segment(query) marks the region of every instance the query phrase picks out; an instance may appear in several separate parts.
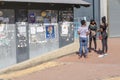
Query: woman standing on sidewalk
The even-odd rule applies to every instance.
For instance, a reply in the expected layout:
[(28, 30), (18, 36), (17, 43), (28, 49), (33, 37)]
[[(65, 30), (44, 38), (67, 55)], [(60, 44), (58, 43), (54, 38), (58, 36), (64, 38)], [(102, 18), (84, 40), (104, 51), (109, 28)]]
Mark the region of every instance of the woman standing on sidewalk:
[(97, 45), (96, 40), (97, 30), (97, 26), (95, 20), (91, 20), (90, 22), (89, 29), (90, 32), (89, 37), (89, 52), (91, 52), (91, 45), (93, 39), (94, 42), (94, 51), (96, 51)]
[[(81, 20), (81, 27), (78, 28), (78, 32), (80, 39), (79, 37), (80, 47), (79, 52), (79, 56), (82, 57), (82, 55), (83, 55), (85, 56), (83, 57), (87, 57), (88, 49), (88, 45), (87, 47), (88, 41), (88, 37), (89, 33), (88, 28), (86, 25), (86, 21), (85, 20)], [(84, 55), (83, 52), (84, 52), (83, 49), (84, 48), (85, 52)]]
[(106, 17), (104, 17), (106, 16), (102, 17), (102, 22), (100, 26), (100, 30), (102, 38), (101, 40), (102, 42), (102, 54), (98, 56), (100, 57), (104, 57), (104, 56), (109, 54), (107, 54), (108, 48), (108, 44), (107, 43), (108, 39), (108, 35), (107, 30), (108, 24), (106, 22)]

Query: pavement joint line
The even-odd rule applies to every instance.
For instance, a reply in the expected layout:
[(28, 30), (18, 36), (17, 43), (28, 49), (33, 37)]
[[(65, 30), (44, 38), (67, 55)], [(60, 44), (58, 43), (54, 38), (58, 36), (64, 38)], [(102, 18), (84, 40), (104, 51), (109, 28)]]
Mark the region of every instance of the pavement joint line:
[(33, 73), (38, 71), (45, 70), (45, 69), (57, 66), (62, 65), (62, 63), (53, 61), (45, 63), (44, 63), (30, 68), (18, 71), (15, 71), (10, 73), (2, 74), (0, 75), (0, 79), (6, 80), (7, 79), (8, 80), (14, 78), (20, 77), (25, 75)]

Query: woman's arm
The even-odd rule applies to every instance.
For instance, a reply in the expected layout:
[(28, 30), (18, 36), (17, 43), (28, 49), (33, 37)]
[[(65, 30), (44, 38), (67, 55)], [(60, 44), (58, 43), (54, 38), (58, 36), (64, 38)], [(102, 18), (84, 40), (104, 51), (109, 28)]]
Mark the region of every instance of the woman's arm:
[(90, 31), (86, 32), (86, 36), (88, 36), (90, 32), (88, 32)]
[(77, 31), (78, 35), (80, 35), (80, 33), (81, 32)]
[(103, 30), (102, 26), (103, 28), (103, 24), (100, 24), (100, 28), (96, 31), (100, 32), (104, 31)]

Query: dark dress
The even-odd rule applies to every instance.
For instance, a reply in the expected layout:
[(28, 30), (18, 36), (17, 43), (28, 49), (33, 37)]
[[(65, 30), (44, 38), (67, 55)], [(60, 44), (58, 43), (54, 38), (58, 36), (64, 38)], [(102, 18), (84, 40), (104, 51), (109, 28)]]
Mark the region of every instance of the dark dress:
[(99, 27), (103, 30), (101, 31), (102, 39), (102, 50), (103, 54), (107, 52), (108, 50), (108, 46), (107, 42), (108, 36), (107, 30), (108, 24), (103, 24)]
[(97, 47), (96, 38), (97, 26), (95, 25), (89, 25), (90, 34), (89, 37), (89, 53), (91, 51), (91, 47), (92, 39), (94, 42), (94, 49), (95, 51)]

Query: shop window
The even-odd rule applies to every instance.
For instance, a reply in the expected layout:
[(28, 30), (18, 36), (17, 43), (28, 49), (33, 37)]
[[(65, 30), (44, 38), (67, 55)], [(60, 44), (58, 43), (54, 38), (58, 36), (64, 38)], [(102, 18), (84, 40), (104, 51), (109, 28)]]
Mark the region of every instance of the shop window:
[(28, 19), (29, 23), (57, 23), (57, 11), (53, 10), (29, 10), (28, 12), (28, 16), (29, 18)]
[(6, 23), (13, 24), (15, 19), (14, 14), (14, 10), (8, 9), (0, 9), (0, 23)]
[(66, 10), (64, 11), (59, 11), (59, 21), (62, 22), (66, 21), (69, 22), (73, 22), (74, 17), (73, 16), (73, 11), (69, 10), (68, 11)]
[[(28, 11), (28, 15), (29, 29), (30, 30), (29, 39), (30, 41), (28, 42), (33, 43), (46, 43), (46, 40), (49, 39), (54, 39), (55, 37), (55, 33), (54, 29), (55, 31), (55, 26), (57, 22), (58, 12), (59, 11), (53, 10), (30, 10)], [(50, 35), (53, 35), (49, 37), (49, 33), (47, 33), (48, 29), (53, 31), (54, 32)], [(47, 27), (51, 26), (53, 27), (50, 27), (50, 29)]]
[(27, 14), (27, 10), (25, 9), (17, 9), (16, 12), (16, 22), (27, 22), (28, 21)]

